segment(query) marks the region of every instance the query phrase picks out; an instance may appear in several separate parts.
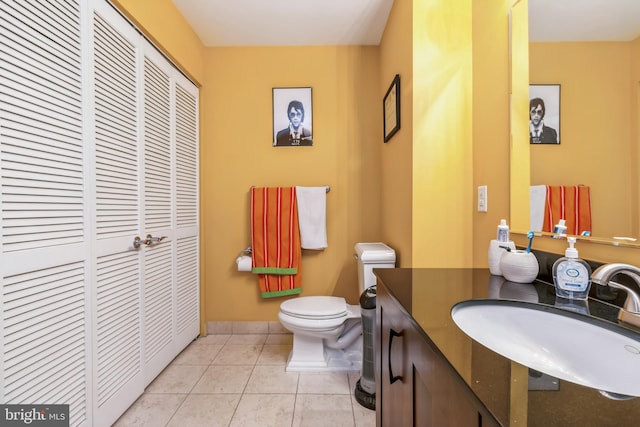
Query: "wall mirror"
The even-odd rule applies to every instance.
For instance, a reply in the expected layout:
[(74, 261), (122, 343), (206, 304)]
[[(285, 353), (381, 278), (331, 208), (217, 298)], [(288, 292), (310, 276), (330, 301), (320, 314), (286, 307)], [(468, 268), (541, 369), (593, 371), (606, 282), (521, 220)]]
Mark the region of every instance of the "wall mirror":
[[(640, 248), (640, 176), (638, 172), (640, 123), (640, 3), (636, 0), (562, 0), (527, 0), (528, 16), (529, 84), (558, 84), (561, 88), (561, 145), (529, 145), (530, 185), (588, 185), (591, 192), (592, 233), (594, 241), (607, 243), (620, 242), (627, 246), (630, 241), (613, 237), (636, 238), (634, 245)], [(512, 199), (517, 191), (522, 201), (522, 189), (514, 188), (512, 179)], [(512, 87), (519, 76), (512, 75)], [(511, 223), (519, 223), (513, 217)]]

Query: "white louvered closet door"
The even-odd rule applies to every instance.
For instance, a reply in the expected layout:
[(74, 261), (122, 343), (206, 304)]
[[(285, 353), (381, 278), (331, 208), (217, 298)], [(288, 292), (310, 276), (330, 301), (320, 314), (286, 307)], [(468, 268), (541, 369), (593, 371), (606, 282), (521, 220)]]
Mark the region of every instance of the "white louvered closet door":
[(91, 69), (93, 81), (94, 122), (93, 141), (94, 152), (93, 211), (94, 235), (92, 257), (93, 323), (93, 401), (95, 426), (110, 426), (126, 408), (130, 406), (144, 390), (144, 376), (142, 368), (142, 351), (143, 325), (141, 319), (144, 252), (143, 248), (133, 246), (134, 238), (142, 233), (142, 220), (141, 216), (143, 172), (141, 168), (142, 157), (139, 142), (142, 119), (141, 86), (139, 75), (140, 50), (137, 45), (139, 35), (130, 25), (117, 25), (122, 19), (110, 6), (99, 3), (93, 15), (93, 63)]
[(183, 348), (199, 334), (198, 191), (197, 145), (198, 137), (197, 127), (198, 107), (197, 88), (185, 78), (152, 46), (146, 45), (144, 50), (143, 93), (143, 163), (144, 177), (142, 181), (144, 196), (142, 210), (144, 221), (144, 235), (162, 239), (144, 248), (144, 289), (143, 293), (144, 357), (145, 384), (150, 383)]
[(175, 328), (176, 344), (179, 349), (184, 348), (200, 331), (199, 264), (199, 167), (198, 147), (199, 135), (198, 119), (199, 115), (198, 90), (192, 83), (182, 76), (176, 76), (174, 84), (175, 116), (174, 144), (175, 148), (175, 203), (176, 209), (174, 214), (175, 234), (175, 259), (174, 280), (176, 304), (175, 315)]
[[(96, 251), (95, 346), (94, 405), (96, 426), (109, 425), (141, 394), (143, 390), (199, 332), (198, 195), (197, 141), (198, 89), (111, 8), (97, 6), (94, 22), (95, 118)], [(133, 243), (136, 236), (143, 242), (136, 247)]]
[(87, 385), (90, 381), (87, 336), (87, 273), (90, 267), (87, 256), (90, 250), (88, 210), (85, 188), (88, 171), (84, 166), (86, 153), (83, 141), (83, 46), (80, 41), (83, 25), (79, 0), (61, 0), (54, 2), (15, 1), (0, 3), (0, 208), (1, 214), (0, 255), (1, 305), (0, 310), (2, 331), (0, 369), (0, 403), (70, 403), (70, 424), (74, 426), (91, 425), (91, 405), (88, 401)]
[(172, 93), (170, 73), (173, 68), (149, 45), (144, 51), (143, 76), (143, 151), (144, 191), (142, 211), (144, 220), (144, 234), (163, 239), (145, 247), (143, 306), (144, 341), (143, 345), (145, 384), (150, 383), (174, 357), (174, 338), (173, 317), (175, 309), (173, 282), (174, 256), (174, 243), (172, 209), (175, 204), (172, 195), (173, 183), (172, 144), (173, 119), (171, 104)]
[[(110, 426), (142, 393), (146, 385), (199, 333), (198, 168), (198, 90), (134, 28), (104, 0), (60, 0), (53, 2), (19, 0), (0, 3), (0, 274), (1, 286), (0, 403), (70, 404), (70, 426)], [(147, 233), (156, 238), (145, 245)]]

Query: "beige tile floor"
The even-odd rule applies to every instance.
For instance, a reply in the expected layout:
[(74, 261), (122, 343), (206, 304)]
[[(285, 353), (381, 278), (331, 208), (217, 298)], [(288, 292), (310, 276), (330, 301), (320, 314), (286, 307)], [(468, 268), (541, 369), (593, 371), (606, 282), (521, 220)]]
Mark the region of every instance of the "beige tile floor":
[(228, 335), (209, 335), (193, 342), (150, 384), (143, 394), (113, 426), (118, 427), (142, 426), (157, 427), (210, 427), (217, 426), (248, 427), (252, 426), (267, 427), (330, 426), (375, 427), (375, 412), (360, 406), (352, 395), (359, 373), (285, 373), (285, 365), (291, 346), (291, 334), (233, 334)]

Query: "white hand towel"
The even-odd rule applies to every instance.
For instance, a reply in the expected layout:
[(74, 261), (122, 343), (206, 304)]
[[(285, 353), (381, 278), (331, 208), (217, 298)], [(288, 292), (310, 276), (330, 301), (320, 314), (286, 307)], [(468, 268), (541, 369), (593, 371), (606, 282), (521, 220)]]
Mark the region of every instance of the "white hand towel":
[(302, 187), (298, 186), (296, 189), (299, 227), (300, 229), (301, 247), (304, 249), (312, 249), (319, 250), (327, 248), (326, 221), (326, 187)]

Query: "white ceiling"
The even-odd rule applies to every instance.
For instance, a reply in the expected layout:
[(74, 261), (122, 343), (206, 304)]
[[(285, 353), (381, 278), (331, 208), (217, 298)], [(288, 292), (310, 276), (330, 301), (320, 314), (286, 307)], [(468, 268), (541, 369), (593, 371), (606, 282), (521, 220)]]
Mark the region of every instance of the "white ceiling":
[[(173, 2), (198, 35), (205, 46), (338, 45), (376, 45), (380, 42), (393, 0), (173, 0)], [(529, 0), (530, 39), (534, 41), (628, 41), (640, 36), (640, 0)]]
[(630, 41), (640, 36), (640, 0), (529, 0), (529, 33), (531, 41)]
[(173, 0), (173, 2), (198, 35), (205, 46), (331, 45), (379, 45), (393, 0)]

